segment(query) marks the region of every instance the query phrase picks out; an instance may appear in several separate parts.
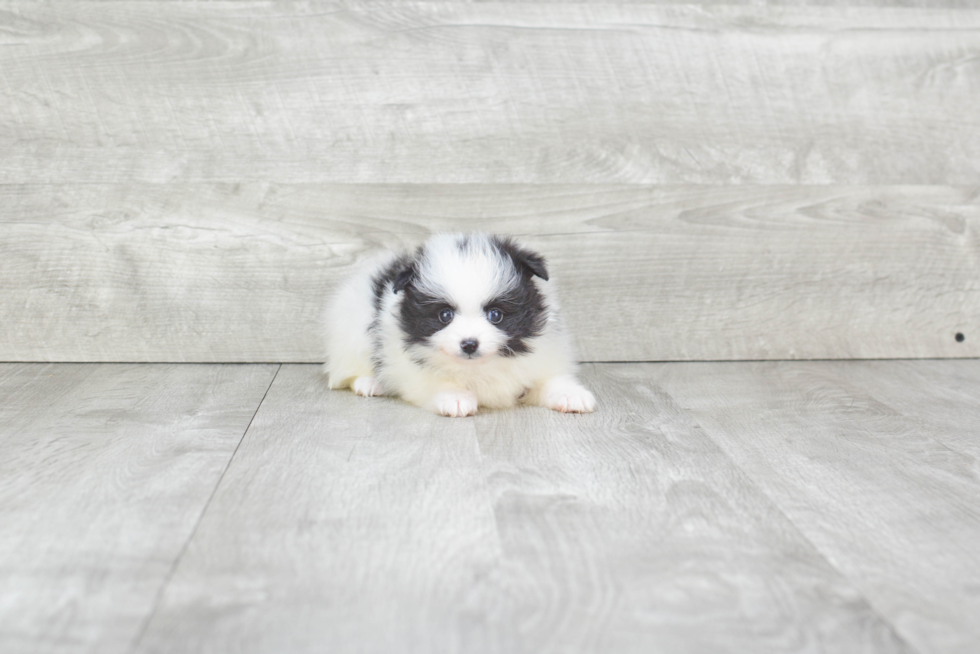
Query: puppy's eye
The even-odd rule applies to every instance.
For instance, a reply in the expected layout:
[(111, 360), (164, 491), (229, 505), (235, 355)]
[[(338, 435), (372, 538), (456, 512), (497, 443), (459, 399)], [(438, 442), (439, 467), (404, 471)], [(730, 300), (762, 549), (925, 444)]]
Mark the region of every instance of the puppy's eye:
[(487, 312), (487, 319), (493, 324), (497, 324), (501, 322), (503, 316), (501, 311), (497, 309), (492, 309)]
[(451, 309), (444, 309), (439, 313), (438, 317), (441, 323), (447, 324), (453, 320), (454, 314)]

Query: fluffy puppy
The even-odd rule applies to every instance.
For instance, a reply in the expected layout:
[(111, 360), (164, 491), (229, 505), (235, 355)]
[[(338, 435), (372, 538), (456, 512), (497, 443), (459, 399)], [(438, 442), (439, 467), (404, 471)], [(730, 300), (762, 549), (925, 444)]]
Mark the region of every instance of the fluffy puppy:
[(331, 389), (350, 387), (360, 396), (392, 395), (442, 415), (456, 417), (475, 415), (479, 406), (502, 408), (522, 403), (538, 405), (563, 412), (593, 412), (596, 399), (576, 378), (576, 365), (570, 337), (559, 316), (559, 304), (543, 257), (504, 237), (476, 233), (434, 235), (413, 253), (382, 252), (339, 288), (326, 307), (326, 336), (329, 360), (326, 366)]

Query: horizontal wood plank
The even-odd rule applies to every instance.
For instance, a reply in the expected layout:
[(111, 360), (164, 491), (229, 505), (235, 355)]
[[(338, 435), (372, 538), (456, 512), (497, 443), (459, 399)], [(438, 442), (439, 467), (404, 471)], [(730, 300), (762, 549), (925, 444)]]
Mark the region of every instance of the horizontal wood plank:
[(5, 654), (76, 653), (125, 654), (151, 613), (165, 581), (190, 536), (277, 370), (277, 366), (83, 365), (0, 364), (0, 648)]
[(226, 181), (421, 183), (976, 184), (980, 170), (980, 124), (976, 107), (980, 11), (893, 7), (767, 7), (646, 3), (272, 2), (81, 2), (53, 3), (6, 2), (0, 18), (0, 182), (169, 182)]
[(97, 361), (323, 361), (319, 322), (326, 294), (357, 260), (382, 247), (414, 246), (433, 231), (477, 229), (514, 234), (549, 258), (583, 361), (824, 358), (980, 357), (980, 197), (975, 187), (684, 187), (512, 185), (312, 185), (230, 184), (0, 185), (0, 278), (5, 286), (0, 298), (0, 360)]

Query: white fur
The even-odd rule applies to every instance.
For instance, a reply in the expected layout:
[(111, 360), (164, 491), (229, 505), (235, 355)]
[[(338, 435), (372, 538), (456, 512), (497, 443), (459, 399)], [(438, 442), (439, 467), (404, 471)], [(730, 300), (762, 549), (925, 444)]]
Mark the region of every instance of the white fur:
[(366, 261), (354, 274), (338, 287), (328, 303), (324, 320), (327, 351), (329, 359), (327, 367), (329, 387), (333, 389), (351, 387), (358, 377), (373, 377), (374, 371), (371, 361), (372, 339), (368, 332), (373, 316), (373, 304), (372, 275), (392, 261), (397, 255), (393, 252), (383, 252)]
[[(327, 366), (330, 388), (352, 388), (358, 395), (393, 395), (442, 415), (457, 417), (473, 415), (480, 406), (501, 408), (523, 403), (539, 405), (563, 412), (593, 412), (595, 397), (577, 381), (575, 359), (570, 337), (559, 316), (559, 308), (553, 282), (532, 277), (548, 308), (548, 317), (541, 334), (528, 340), (531, 352), (508, 357), (499, 353), (508, 336), (488, 321), (482, 307), (505, 289), (522, 282), (507, 258), (491, 247), (487, 235), (471, 234), (470, 247), (464, 252), (456, 245), (462, 235), (437, 235), (425, 242), (426, 257), (418, 262), (415, 286), (435, 296), (450, 298), (455, 309), (453, 321), (430, 337), (425, 345), (406, 345), (399, 319), (404, 292), (394, 294), (390, 282), (384, 290), (378, 315), (374, 311), (373, 278), (400, 255), (390, 251), (374, 257), (339, 287), (329, 302), (325, 318), (328, 361)], [(460, 348), (461, 340), (479, 340), (478, 357), (468, 359)], [(376, 347), (384, 364), (376, 369), (371, 357)]]

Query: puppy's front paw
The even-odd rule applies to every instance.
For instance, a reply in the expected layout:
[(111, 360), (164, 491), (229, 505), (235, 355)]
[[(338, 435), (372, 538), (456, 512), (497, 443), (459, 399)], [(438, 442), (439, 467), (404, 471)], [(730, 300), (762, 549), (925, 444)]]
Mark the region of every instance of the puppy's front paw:
[(352, 385), (353, 391), (358, 395), (367, 397), (383, 395), (384, 391), (380, 383), (374, 377), (366, 376), (356, 377)]
[(573, 379), (555, 379), (548, 383), (541, 396), (542, 405), (556, 411), (568, 413), (584, 413), (593, 412), (596, 404), (594, 395)]
[(478, 405), (477, 399), (475, 395), (467, 391), (446, 391), (436, 395), (433, 402), (435, 412), (447, 417), (462, 417), (474, 415), (477, 411)]

